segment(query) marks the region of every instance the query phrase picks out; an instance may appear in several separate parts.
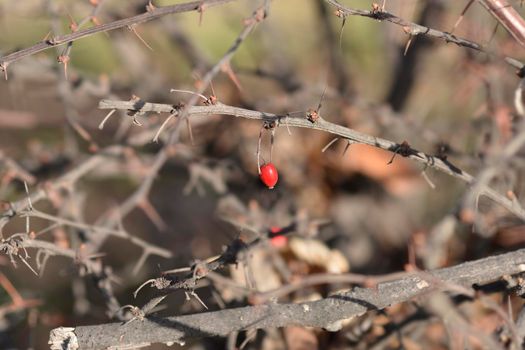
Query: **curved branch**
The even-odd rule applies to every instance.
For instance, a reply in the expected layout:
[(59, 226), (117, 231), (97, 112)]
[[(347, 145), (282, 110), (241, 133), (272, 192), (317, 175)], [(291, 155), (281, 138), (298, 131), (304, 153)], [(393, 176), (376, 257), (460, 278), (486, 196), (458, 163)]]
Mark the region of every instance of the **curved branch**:
[(376, 288), (355, 288), (350, 291), (339, 293), (317, 301), (298, 304), (273, 304), (252, 306), (190, 315), (163, 318), (148, 317), (142, 321), (134, 321), (126, 324), (114, 323), (68, 328), (57, 328), (52, 331), (49, 343), (58, 348), (62, 344), (78, 343), (80, 349), (100, 349), (116, 346), (124, 348), (131, 346), (144, 346), (153, 343), (181, 343), (188, 339), (215, 336), (225, 336), (234, 331), (249, 329), (284, 327), (289, 325), (319, 327), (334, 331), (340, 330), (342, 320), (362, 315), (368, 311), (382, 309), (390, 305), (407, 301), (421, 295), (440, 290), (468, 288), (496, 281), (505, 275), (514, 275), (525, 271), (525, 248), (514, 252), (482, 259), (447, 268), (432, 271), (399, 279), (394, 281), (379, 284)]
[[(47, 191), (51, 189), (58, 190), (72, 185), (87, 173), (88, 173), (95, 169), (109, 160), (120, 157), (125, 149), (120, 146), (110, 146), (89, 158), (70, 171), (56, 179), (48, 188), (41, 188), (31, 193), (29, 197), (30, 201), (34, 204), (47, 198)], [(14, 202), (10, 202), (4, 210), (0, 210), (0, 238), (3, 238), (2, 231), (3, 227), (14, 217), (20, 212), (28, 208), (28, 202), (27, 198), (23, 198)]]
[(509, 4), (507, 0), (480, 0), (479, 1), (497, 21), (503, 25), (506, 29), (515, 39), (522, 47), (525, 47), (525, 21), (515, 9)]
[(0, 58), (0, 69), (6, 72), (8, 64), (23, 58), (54, 47), (59, 46), (102, 32), (108, 32), (113, 30), (132, 26), (159, 18), (160, 17), (170, 14), (195, 11), (202, 11), (203, 9), (233, 1), (234, 0), (200, 0), (181, 4), (160, 7), (149, 10), (142, 14), (105, 24), (99, 25), (65, 35), (54, 37), (51, 39), (40, 42), (32, 46), (15, 52)]
[[(412, 148), (406, 143), (399, 144), (392, 141), (362, 133), (355, 130), (332, 123), (320, 118), (313, 123), (304, 117), (293, 117), (251, 110), (218, 103), (214, 105), (190, 107), (187, 112), (187, 116), (225, 115), (271, 122), (276, 122), (277, 126), (298, 127), (322, 131), (345, 138), (350, 142), (364, 144), (392, 152), (414, 160), (439, 171), (462, 180), (471, 185), (476, 183), (476, 179), (467, 172), (462, 170), (451, 163), (447, 159), (427, 154)], [(110, 109), (129, 110), (132, 115), (143, 114), (148, 112), (178, 114), (177, 110), (172, 105), (164, 104), (148, 103), (141, 101), (124, 101), (103, 100), (99, 101), (99, 109)], [(525, 220), (525, 211), (517, 201), (513, 201), (500, 194), (488, 186), (481, 186), (479, 193), (486, 196), (502, 206), (523, 220)]]
[(450, 33), (438, 30), (415, 23), (403, 19), (395, 15), (385, 11), (375, 10), (369, 11), (349, 8), (342, 5), (337, 0), (324, 0), (337, 9), (338, 13), (341, 17), (352, 16), (359, 16), (366, 17), (382, 21), (386, 21), (401, 26), (406, 33), (413, 36), (420, 35), (424, 35), (436, 38), (444, 41), (448, 43), (450, 42), (460, 46), (468, 48), (494, 56), (504, 60), (508, 64), (513, 67), (520, 70), (524, 67), (524, 64), (518, 60), (514, 58), (502, 55), (486, 50), (482, 45), (470, 40), (458, 37)]

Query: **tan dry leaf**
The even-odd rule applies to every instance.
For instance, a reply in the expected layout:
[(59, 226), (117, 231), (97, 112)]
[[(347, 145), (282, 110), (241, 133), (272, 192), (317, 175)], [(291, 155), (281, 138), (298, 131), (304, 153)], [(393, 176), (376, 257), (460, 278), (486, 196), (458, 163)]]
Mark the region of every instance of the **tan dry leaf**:
[(380, 182), (382, 182), (394, 177), (402, 176), (402, 177), (414, 175), (414, 169), (409, 161), (401, 156), (396, 157), (394, 161), (390, 164), (388, 164), (394, 153), (366, 145), (358, 144), (352, 144), (348, 150), (349, 154), (347, 157), (343, 158), (342, 167), (343, 171), (360, 172)]
[(326, 267), (327, 272), (336, 274), (339, 273), (344, 273), (349, 271), (350, 267), (348, 262), (346, 258), (339, 250), (334, 249), (330, 251), (330, 256), (328, 261), (325, 267)]
[(316, 239), (305, 239), (297, 237), (292, 237), (290, 241), (289, 245), (292, 252), (297, 258), (308, 263), (308, 264), (324, 268), (327, 272), (334, 273), (344, 273), (349, 271), (350, 267), (348, 261), (340, 251), (336, 250), (332, 250), (329, 248), (322, 242)]
[[(281, 286), (282, 283), (278, 273), (274, 268), (274, 266), (271, 260), (272, 258), (265, 249), (257, 248), (250, 251), (250, 255), (248, 259), (248, 265), (249, 271), (245, 271), (245, 264), (239, 264), (230, 268), (230, 271), (232, 279), (239, 284), (248, 287), (254, 287), (258, 292), (263, 292), (275, 289)], [(247, 276), (253, 280), (254, 285), (250, 286), (246, 280)]]
[(316, 301), (322, 299), (322, 295), (320, 293), (316, 292), (312, 292), (307, 294), (299, 296), (296, 296), (293, 300), (294, 303), (304, 303)]

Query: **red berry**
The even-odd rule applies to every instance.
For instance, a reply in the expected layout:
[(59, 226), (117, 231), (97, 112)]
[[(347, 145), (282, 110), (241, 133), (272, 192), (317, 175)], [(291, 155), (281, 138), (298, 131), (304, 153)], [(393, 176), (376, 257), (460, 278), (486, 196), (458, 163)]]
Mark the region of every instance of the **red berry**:
[(276, 248), (283, 248), (286, 246), (288, 242), (288, 238), (285, 236), (279, 233), (283, 230), (279, 227), (275, 227), (275, 226), (270, 228), (270, 241), (272, 245)]
[(282, 236), (282, 235), (280, 236), (272, 237), (270, 241), (273, 247), (274, 246), (276, 248), (285, 248), (288, 242), (288, 238), (286, 236)]
[(276, 184), (278, 180), (278, 174), (276, 169), (273, 163), (269, 163), (262, 165), (260, 168), (260, 178), (263, 183), (270, 189), (273, 189)]
[(283, 230), (280, 227), (276, 226), (272, 226), (270, 229), (270, 236), (273, 237), (280, 235), (278, 234)]

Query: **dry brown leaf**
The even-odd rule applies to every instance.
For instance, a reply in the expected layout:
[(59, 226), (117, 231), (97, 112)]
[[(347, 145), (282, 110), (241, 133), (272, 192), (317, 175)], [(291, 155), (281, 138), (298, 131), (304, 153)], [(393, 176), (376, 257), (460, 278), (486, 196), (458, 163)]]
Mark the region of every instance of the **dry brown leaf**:
[(366, 145), (356, 144), (352, 144), (347, 154), (343, 159), (342, 165), (343, 170), (360, 172), (378, 181), (383, 181), (396, 176), (405, 176), (414, 174), (414, 170), (409, 161), (405, 159), (401, 156), (397, 156), (391, 164), (386, 164), (391, 160), (393, 153)]
[(323, 242), (315, 239), (305, 239), (297, 237), (294, 237), (290, 239), (289, 247), (293, 254), (299, 259), (306, 262), (311, 265), (324, 268), (327, 272), (334, 273), (341, 273), (348, 272), (350, 268), (348, 261), (340, 251), (336, 250), (332, 250), (326, 246)]
[[(263, 292), (275, 289), (282, 285), (278, 272), (274, 269), (274, 265), (271, 260), (272, 256), (268, 254), (268, 251), (263, 248), (257, 248), (250, 251), (250, 255), (248, 259), (248, 271), (246, 271), (244, 264), (237, 264), (237, 266), (232, 266), (230, 269), (232, 279), (239, 284), (247, 287), (254, 287), (258, 292)], [(246, 280), (247, 276), (254, 285), (252, 286)]]

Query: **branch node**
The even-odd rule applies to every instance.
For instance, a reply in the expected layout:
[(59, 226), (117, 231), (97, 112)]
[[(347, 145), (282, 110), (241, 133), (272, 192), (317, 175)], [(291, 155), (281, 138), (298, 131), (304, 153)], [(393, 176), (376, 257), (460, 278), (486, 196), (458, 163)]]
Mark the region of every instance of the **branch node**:
[(4, 73), (4, 77), (6, 81), (8, 80), (8, 76), (7, 72), (8, 62), (3, 62), (0, 64), (0, 68)]
[(309, 121), (313, 124), (317, 122), (320, 117), (318, 112), (316, 110), (310, 109), (309, 109), (306, 115), (306, 119)]

